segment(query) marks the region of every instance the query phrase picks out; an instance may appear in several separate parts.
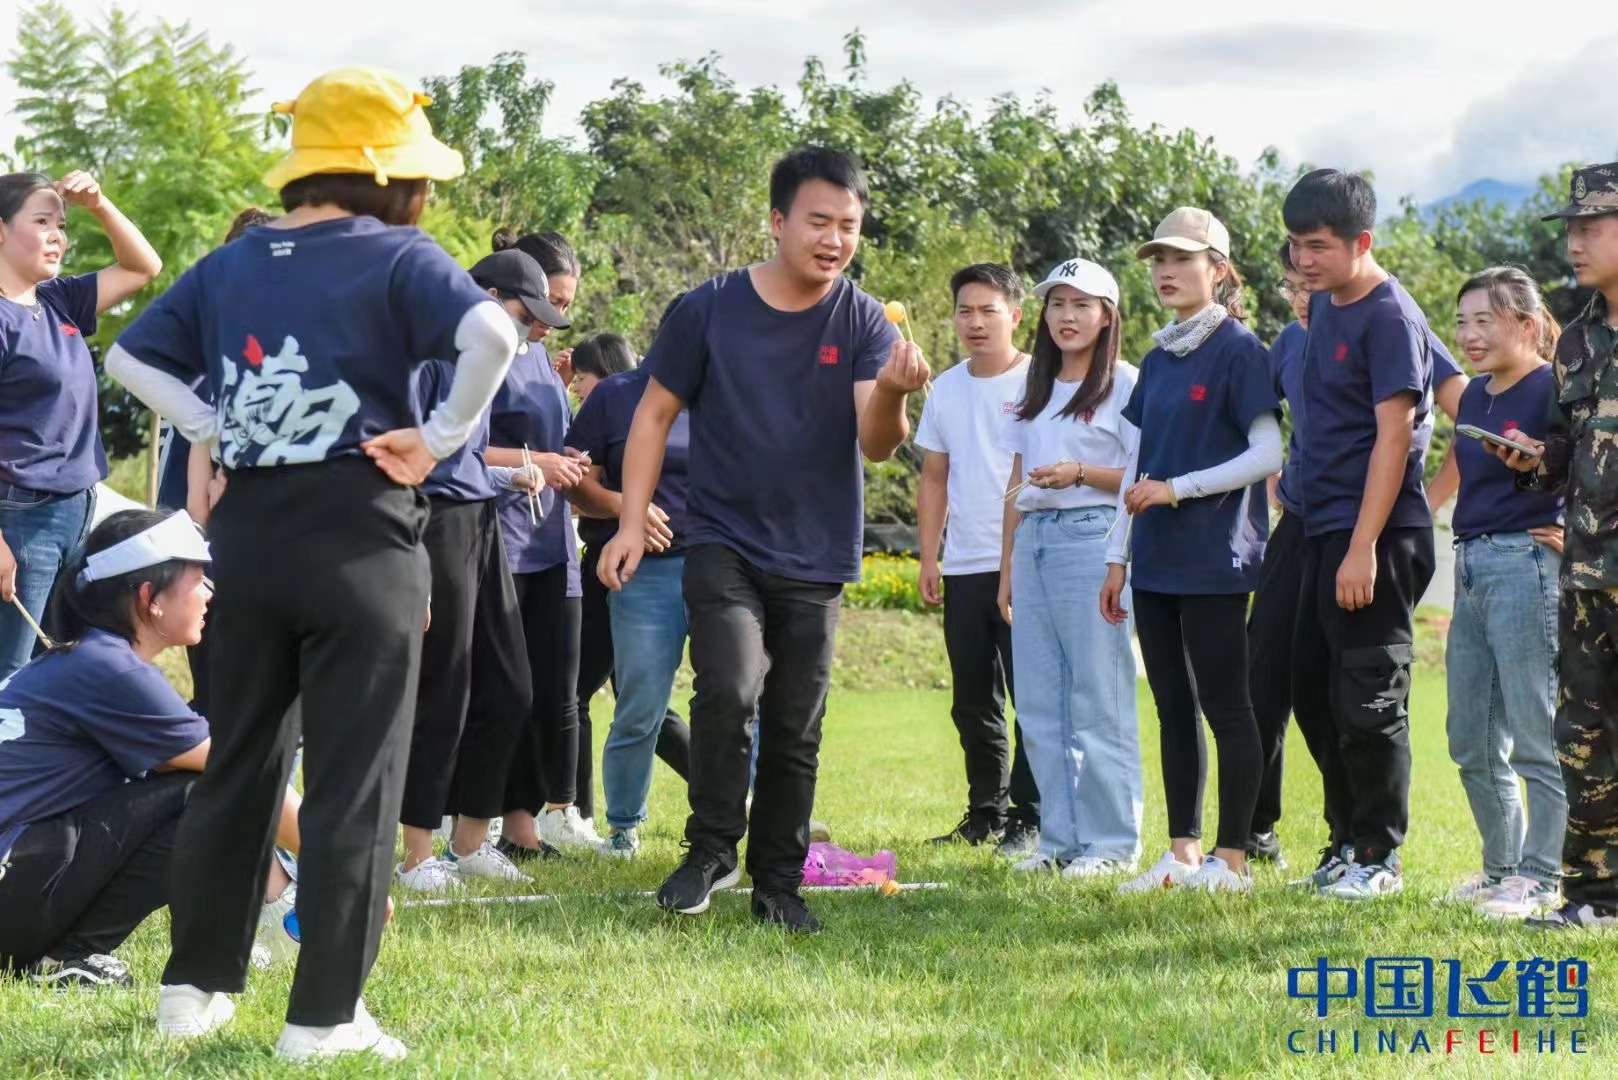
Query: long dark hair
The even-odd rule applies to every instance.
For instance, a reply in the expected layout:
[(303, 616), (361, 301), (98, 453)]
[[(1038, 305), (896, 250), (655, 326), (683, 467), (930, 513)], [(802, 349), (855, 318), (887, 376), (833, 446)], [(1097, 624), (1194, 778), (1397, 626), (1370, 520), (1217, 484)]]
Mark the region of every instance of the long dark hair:
[(191, 563), (180, 560), (171, 560), (79, 587), (77, 577), (86, 566), (89, 557), (160, 523), (171, 515), (167, 512), (133, 509), (114, 513), (91, 531), (81, 554), (68, 562), (58, 576), (52, 594), (49, 621), (59, 649), (70, 648), (95, 628), (133, 643), (142, 618), (138, 595), (142, 585), (150, 585), (154, 597), (174, 585)]
[[(1093, 412), (1106, 401), (1113, 387), (1115, 365), (1120, 351), (1122, 335), (1121, 314), (1116, 305), (1104, 298), (1096, 298), (1110, 319), (1100, 330), (1094, 344), (1090, 366), (1073, 397), (1056, 416), (1063, 418), (1077, 418)], [(1047, 297), (1039, 315), (1023, 399), (1019, 404), (1016, 415), (1019, 420), (1030, 421), (1039, 415), (1050, 401), (1055, 380), (1063, 365), (1062, 353), (1050, 331), (1046, 317)]]

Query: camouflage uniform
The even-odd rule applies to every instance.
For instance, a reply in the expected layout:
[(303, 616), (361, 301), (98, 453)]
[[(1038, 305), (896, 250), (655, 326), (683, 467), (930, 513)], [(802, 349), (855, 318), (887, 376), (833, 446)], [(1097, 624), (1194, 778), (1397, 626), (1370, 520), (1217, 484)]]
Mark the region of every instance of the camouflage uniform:
[[(1518, 475), (1523, 487), (1566, 494), (1566, 523), (1560, 613), (1560, 685), (1555, 727), (1556, 746), (1570, 803), (1563, 855), (1564, 893), (1570, 904), (1589, 904), (1609, 915), (1618, 910), (1618, 330), (1609, 324), (1608, 302), (1599, 293), (1583, 313), (1566, 327), (1558, 347), (1554, 368), (1557, 394), (1551, 408), (1544, 455), (1537, 472)], [(1618, 214), (1618, 163), (1578, 170), (1573, 176), (1572, 202), (1552, 218)]]

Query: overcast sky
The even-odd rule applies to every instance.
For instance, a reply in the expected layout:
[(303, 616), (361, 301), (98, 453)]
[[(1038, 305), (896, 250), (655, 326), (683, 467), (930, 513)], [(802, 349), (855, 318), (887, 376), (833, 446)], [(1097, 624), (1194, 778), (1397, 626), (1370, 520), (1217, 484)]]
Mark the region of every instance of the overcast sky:
[[(1006, 91), (1029, 95), (1047, 88), (1064, 114), (1078, 116), (1087, 93), (1101, 80), (1115, 78), (1137, 119), (1210, 133), (1224, 151), (1249, 164), (1270, 144), (1287, 160), (1374, 170), (1383, 202), (1407, 193), (1428, 202), (1481, 177), (1526, 182), (1568, 160), (1618, 160), (1618, 79), (1612, 76), (1618, 29), (1579, 34), (1576, 20), (1518, 0), (1361, 0), (1325, 5), (1292, 0), (872, 0), (861, 3), (731, 0), (597, 0), (492, 4), (407, 0), (126, 0), (124, 8), (196, 26), (247, 55), (266, 103), (294, 94), (323, 69), (349, 62), (377, 63), (416, 78), (486, 61), (502, 49), (526, 51), (531, 69), (557, 85), (546, 128), (558, 135), (575, 131), (578, 111), (622, 76), (659, 88), (658, 63), (719, 52), (724, 69), (744, 84), (773, 84), (791, 92), (806, 54), (817, 54), (837, 68), (842, 34), (857, 26), (867, 35), (871, 79), (882, 86), (907, 77), (928, 97), (951, 94), (977, 106)], [(15, 42), (16, 3), (0, 1), (0, 42)], [(74, 13), (95, 19), (109, 6), (101, 0), (67, 0)], [(8, 148), (18, 123), (0, 115), (0, 136)], [(15, 88), (0, 76), (0, 103), (10, 104)]]

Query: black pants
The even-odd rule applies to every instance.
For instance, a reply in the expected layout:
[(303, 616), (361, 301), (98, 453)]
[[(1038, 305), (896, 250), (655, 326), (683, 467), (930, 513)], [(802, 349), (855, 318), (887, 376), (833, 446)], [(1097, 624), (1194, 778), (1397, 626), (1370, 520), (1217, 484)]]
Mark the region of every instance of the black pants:
[[(750, 831), (747, 870), (757, 888), (796, 890), (801, 884), (815, 791), (819, 747), (842, 592), (841, 585), (794, 580), (763, 572), (727, 546), (705, 543), (687, 553), (683, 589), (690, 625), (690, 653), (696, 677), (692, 702), (692, 770), (686, 838), (692, 847), (715, 851), (733, 864), (739, 840)], [(750, 821), (746, 805), (755, 709), (762, 724)]]
[(1263, 775), (1252, 825), (1253, 834), (1271, 833), (1282, 816), (1282, 789), (1285, 735), (1292, 710), (1292, 656), (1305, 556), (1305, 537), (1300, 517), (1284, 511), (1271, 533), (1264, 555), (1259, 583), (1253, 595), (1247, 623), (1251, 700), (1258, 728), (1263, 759)]
[(1028, 763), (1020, 725), (1013, 721), (1014, 747), (1009, 744), (1004, 704), (1012, 694), (1013, 676), (1010, 627), (1001, 616), (998, 605), (999, 572), (946, 576), (943, 619), (945, 644), (951, 667), (953, 693), (951, 714), (965, 758), (969, 810), (1002, 825), (1008, 816), (1037, 827), (1039, 820), (1039, 794)]
[(167, 874), (178, 828), (195, 773), (172, 773), (128, 783), (68, 813), (30, 825), (15, 842), (0, 884), (0, 972), (9, 966), (20, 970), (47, 956), (60, 961), (113, 952), (145, 918), (168, 902)]
[(579, 754), (578, 690), (581, 608), (580, 598), (567, 596), (567, 565), (559, 564), (541, 571), (514, 575), (532, 681), (532, 709), (522, 729), (508, 775), (504, 809), (541, 813), (546, 803), (571, 804), (576, 803)]
[[(581, 561), (582, 590), (578, 708), (581, 751), (580, 756), (578, 806), (582, 817), (593, 818), (593, 729), (589, 702), (611, 681), (615, 691), (614, 654), (606, 587), (598, 579), (599, 547), (585, 548)], [(672, 707), (667, 710), (658, 734), (655, 753), (682, 779), (689, 780), (690, 728)]]
[(1414, 609), (1436, 567), (1432, 528), (1385, 529), (1377, 544), (1373, 603), (1355, 612), (1345, 611), (1336, 601), (1336, 577), (1352, 534), (1346, 530), (1308, 538), (1293, 657), (1293, 693), (1296, 721), (1322, 774), (1326, 818), (1333, 848), (1352, 843), (1360, 860), (1373, 862), (1403, 844), (1408, 822), (1408, 795), (1411, 762), (1408, 735)]
[(171, 872), (172, 953), (162, 982), (233, 994), (243, 988), (296, 734), (288, 708), (301, 691), (304, 746), (298, 909), (302, 944), (286, 1018), (289, 1023), (322, 1027), (349, 1021), (376, 955), (384, 920), (408, 755), (428, 594), (428, 563), (421, 541), (428, 514), (425, 495), (393, 484), (365, 457), (345, 457), (318, 464), (235, 470), (211, 520), (213, 572), (220, 589), (211, 611), (210, 661), (214, 696), (229, 694), (234, 708), (212, 710), (210, 759), (181, 822)]
[(1134, 589), (1133, 604), (1141, 652), (1160, 722), (1160, 751), (1170, 837), (1200, 838), (1207, 751), (1198, 707), (1213, 730), (1218, 756), (1219, 821), (1215, 847), (1241, 849), (1246, 846), (1258, 792), (1262, 759), (1258, 731), (1249, 695), (1247, 641), (1243, 625), (1247, 604), (1247, 594), (1177, 596)]
[(1618, 913), (1618, 783), (1618, 591), (1564, 590), (1561, 595), (1559, 618), (1559, 686), (1555, 730), (1557, 752), (1568, 797), (1569, 813), (1563, 849), (1563, 894), (1570, 903), (1595, 905), (1605, 914)]
[[(436, 829), (446, 811), (485, 819), (502, 813), (507, 770), (524, 720), (531, 710), (531, 683), (514, 589), (504, 556), (494, 500), (467, 503), (434, 497), (424, 539), (431, 569), (432, 619), (424, 640), (409, 764), (400, 819), (405, 826)], [(475, 676), (480, 688), (480, 708), (473, 723), (469, 705)]]

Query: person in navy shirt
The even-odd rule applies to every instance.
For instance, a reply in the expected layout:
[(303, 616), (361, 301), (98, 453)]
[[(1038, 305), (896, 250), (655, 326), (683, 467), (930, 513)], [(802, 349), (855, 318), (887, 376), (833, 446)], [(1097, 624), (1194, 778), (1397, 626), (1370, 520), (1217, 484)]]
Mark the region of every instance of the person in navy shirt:
[(1378, 266), (1372, 251), (1377, 200), (1364, 177), (1322, 168), (1304, 177), (1289, 192), (1283, 210), (1293, 261), (1313, 290), (1299, 399), (1293, 401), (1299, 453), (1295, 466), (1308, 546), (1294, 652), (1294, 712), (1321, 773), (1331, 839), (1308, 883), (1322, 893), (1345, 899), (1365, 899), (1399, 891), (1404, 887), (1399, 849), (1407, 829), (1410, 768), (1408, 712), (1413, 644), (1413, 609), (1434, 571), (1433, 523), (1422, 486), (1436, 364), (1432, 333), (1420, 309), (1398, 282)]
[[(1229, 230), (1209, 211), (1186, 207), (1169, 214), (1137, 256), (1149, 260), (1160, 301), (1175, 313), (1175, 321), (1153, 335), (1158, 345), (1146, 356), (1123, 416), (1140, 429), (1138, 450), (1126, 468), (1117, 513), (1133, 515), (1127, 526), (1115, 528), (1105, 557), (1110, 566), (1100, 598), (1103, 617), (1117, 625), (1128, 616), (1121, 603), (1128, 568), (1134, 616), (1149, 685), (1157, 705), (1170, 846), (1154, 866), (1119, 887), (1124, 893), (1183, 886), (1212, 891), (1249, 892), (1253, 885), (1245, 854), (1262, 768), (1262, 752), (1250, 698), (1244, 622), (1249, 594), (1256, 584), (1268, 529), (1264, 481), (1282, 463), (1278, 407), (1263, 346), (1244, 324), (1243, 283), (1230, 257)], [(1206, 717), (1218, 747), (1219, 822), (1215, 846), (1205, 855), (1200, 836), (1206, 765), (1200, 713)]]
[[(216, 746), (181, 825), (173, 877), (172, 950), (158, 1001), (158, 1032), (168, 1038), (196, 1038), (226, 1023), (234, 1009), (226, 995), (243, 990), (264, 854), (270, 846), (276, 799), (297, 743), (287, 707), (302, 693), (306, 826), (300, 904), (303, 945), (277, 1053), (292, 1060), (350, 1052), (399, 1059), (406, 1049), (381, 1031), (360, 1000), (385, 920), (428, 601), (427, 498), (416, 487), (463, 443), (506, 375), (517, 340), (510, 314), (417, 227), (431, 179), (450, 180), (464, 170), (460, 155), (432, 137), (421, 95), (386, 71), (357, 67), (326, 73), (280, 110), (293, 114), (292, 149), (267, 175), (287, 215), (205, 256), (128, 328), (108, 355), (107, 370), (189, 439), (217, 453), (230, 479), (209, 523), (219, 590), (210, 651), (216, 678), (228, 672), (235, 707), (210, 718)], [(423, 361), (456, 358), (451, 392), (422, 424), (411, 405), (411, 377)], [(212, 405), (188, 388), (205, 373)]]
[[(34, 632), (12, 601), (16, 597), (35, 622), (43, 616), (56, 575), (90, 530), (94, 487), (109, 471), (99, 432), (96, 366), (86, 342), (96, 333), (98, 315), (134, 295), (162, 270), (161, 260), (142, 234), (113, 204), (90, 175), (76, 170), (56, 182), (35, 172), (0, 175), (0, 679), (21, 667), (34, 650)], [(87, 274), (59, 276), (68, 245), (67, 209), (82, 207), (104, 231), (113, 249), (115, 264)]]
[(771, 230), (777, 253), (767, 262), (722, 274), (687, 294), (651, 347), (645, 363), (650, 373), (625, 449), (620, 527), (602, 554), (599, 575), (615, 591), (636, 574), (646, 547), (648, 518), (670, 429), (689, 405), (691, 442), (685, 593), (697, 690), (692, 703), (692, 771), (686, 857), (657, 893), (660, 907), (692, 915), (707, 910), (710, 890), (738, 881), (737, 845), (749, 828), (747, 801), (750, 725), (759, 710), (761, 726), (748, 855), (754, 917), (801, 933), (820, 929), (798, 891), (809, 840), (820, 736), (843, 583), (859, 578), (863, 518), (861, 459), (886, 460), (909, 433), (904, 401), (928, 382), (928, 369), (916, 345), (901, 341), (880, 304), (842, 276), (857, 248), (869, 194), (863, 174), (850, 155), (823, 148), (802, 148), (777, 161), (770, 180)]
[[(1428, 493), (1435, 511), (1459, 488), (1452, 524), (1456, 539), (1454, 615), (1446, 641), (1449, 746), (1482, 841), (1482, 867), (1454, 888), (1450, 897), (1492, 916), (1525, 918), (1558, 905), (1568, 802), (1556, 751), (1554, 724), (1557, 683), (1559, 579), (1563, 533), (1562, 496), (1519, 489), (1512, 472), (1482, 441), (1456, 433), (1452, 453)], [(1458, 422), (1500, 435), (1515, 431), (1542, 440), (1556, 389), (1552, 361), (1560, 331), (1532, 278), (1516, 267), (1494, 267), (1469, 278), (1458, 295), (1457, 337), (1479, 375), (1461, 397)]]

